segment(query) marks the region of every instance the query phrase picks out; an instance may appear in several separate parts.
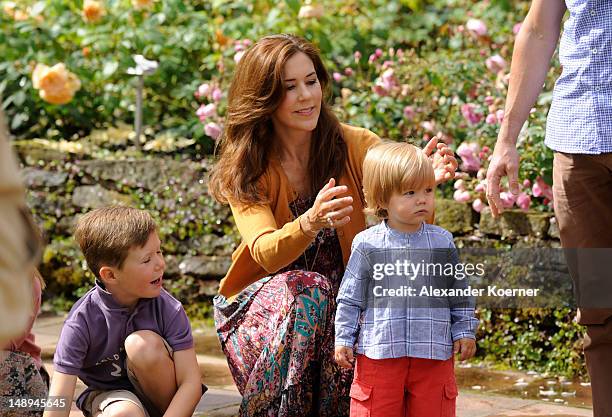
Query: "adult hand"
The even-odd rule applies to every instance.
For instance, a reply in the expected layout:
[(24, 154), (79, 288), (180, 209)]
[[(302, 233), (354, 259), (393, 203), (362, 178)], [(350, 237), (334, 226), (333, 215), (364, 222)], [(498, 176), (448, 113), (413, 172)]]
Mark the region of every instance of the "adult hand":
[(334, 356), (337, 363), (342, 367), (350, 370), (353, 366), (354, 359), (353, 354), (353, 350), (351, 347), (341, 346), (335, 346), (335, 352)]
[(486, 195), (493, 217), (499, 216), (503, 211), (503, 207), (500, 195), (500, 184), (501, 180), (504, 176), (508, 177), (510, 192), (516, 196), (519, 194), (518, 174), (519, 162), (519, 155), (515, 144), (507, 141), (498, 140), (496, 144), (486, 176), (487, 182), (487, 188)]
[(469, 359), (475, 355), (476, 349), (475, 339), (463, 338), (458, 340), (453, 343), (453, 350), (454, 354), (460, 353), (460, 361), (463, 361)]
[(427, 144), (423, 150), (426, 156), (431, 157), (434, 170), (436, 184), (439, 184), (455, 178), (455, 173), (458, 166), (458, 162), (454, 156), (454, 152), (444, 143), (438, 143), (439, 138), (435, 135)]
[(352, 205), (353, 199), (351, 196), (335, 198), (349, 191), (346, 186), (336, 186), (335, 178), (331, 178), (328, 182), (318, 193), (313, 205), (300, 219), (301, 225), (304, 232), (311, 236), (315, 236), (318, 231), (326, 227), (337, 228), (346, 225), (350, 220), (349, 216), (353, 209)]

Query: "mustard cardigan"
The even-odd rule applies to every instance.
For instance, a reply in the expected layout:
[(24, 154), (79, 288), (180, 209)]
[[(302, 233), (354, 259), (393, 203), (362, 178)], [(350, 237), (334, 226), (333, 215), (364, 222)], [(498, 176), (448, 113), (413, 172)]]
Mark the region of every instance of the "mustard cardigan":
[[(249, 206), (249, 207), (230, 205), (238, 230), (243, 240), (232, 255), (232, 263), (225, 277), (221, 280), (219, 293), (227, 297), (233, 296), (249, 285), (266, 276), (273, 274), (291, 263), (302, 254), (313, 239), (305, 234), (300, 227), (299, 218), (294, 220), (288, 204), (296, 198), (280, 163), (272, 157), (262, 179), (270, 204)], [(368, 149), (382, 140), (369, 130), (342, 124), (343, 133), (348, 152), (345, 172), (336, 184), (348, 186), (348, 192), (344, 196), (351, 195), (353, 199), (353, 210), (350, 223), (337, 229), (337, 234), (341, 248), (343, 261), (345, 265), (348, 261), (352, 241), (355, 235), (366, 228), (365, 218), (363, 211), (365, 203), (362, 191), (362, 166), (365, 155)]]

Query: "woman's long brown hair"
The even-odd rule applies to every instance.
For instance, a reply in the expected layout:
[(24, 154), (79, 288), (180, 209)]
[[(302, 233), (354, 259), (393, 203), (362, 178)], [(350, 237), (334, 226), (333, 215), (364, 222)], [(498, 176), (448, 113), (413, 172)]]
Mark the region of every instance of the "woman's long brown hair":
[(306, 54), (312, 61), (324, 95), (317, 125), (312, 136), (308, 169), (310, 177), (310, 190), (313, 195), (332, 177), (337, 178), (343, 173), (347, 157), (347, 148), (343, 138), (341, 125), (326, 101), (330, 92), (330, 77), (315, 46), (302, 38), (284, 34), (264, 37), (254, 44), (238, 62), (228, 95), (228, 108), (224, 130), (220, 140), (219, 160), (212, 169), (208, 185), (210, 194), (220, 203), (263, 204), (270, 202), (257, 182), (268, 167), (269, 157), (274, 145), (274, 132), (271, 117), (284, 97), (283, 69), (287, 61), (298, 52)]

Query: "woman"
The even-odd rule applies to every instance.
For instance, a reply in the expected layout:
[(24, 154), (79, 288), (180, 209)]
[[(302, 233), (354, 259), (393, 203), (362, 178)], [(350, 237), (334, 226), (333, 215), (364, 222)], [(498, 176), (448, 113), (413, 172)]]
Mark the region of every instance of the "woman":
[[(339, 123), (324, 99), (329, 87), (329, 76), (315, 47), (303, 39), (288, 35), (276, 35), (263, 38), (252, 46), (238, 63), (229, 92), (228, 111), (219, 160), (211, 173), (209, 188), (214, 198), (223, 203), (229, 203), (243, 241), (233, 254), (233, 262), (220, 287), (220, 293), (215, 299), (215, 320), (222, 347), (243, 400), (240, 416), (348, 416), (349, 396), (352, 373), (336, 365), (333, 357), (335, 300), (354, 235), (365, 228), (361, 184), (362, 162), (368, 148), (381, 141), (373, 132)], [(439, 181), (453, 177), (457, 164), (450, 150), (441, 143), (433, 159)], [(430, 153), (437, 147), (434, 139), (426, 149)]]

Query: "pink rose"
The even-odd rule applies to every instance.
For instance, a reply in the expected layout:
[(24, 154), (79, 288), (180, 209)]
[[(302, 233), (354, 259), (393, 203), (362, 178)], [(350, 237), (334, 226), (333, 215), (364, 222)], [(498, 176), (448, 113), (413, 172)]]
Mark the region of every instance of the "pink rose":
[(432, 133), (436, 131), (436, 125), (435, 121), (431, 120), (429, 121), (425, 121), (421, 123), (421, 126), (425, 131), (432, 132)]
[(355, 51), (354, 54), (354, 58), (356, 62), (357, 62), (361, 59), (362, 55), (360, 51)]
[(486, 191), (486, 181), (483, 181), (476, 185), (476, 186), (474, 190), (477, 192), (481, 193), (485, 193)]
[(494, 97), (489, 95), (485, 97), (484, 102), (488, 107), (494, 103)]
[(527, 194), (523, 192), (517, 198), (516, 203), (519, 208), (526, 212), (528, 211), (531, 204), (531, 197)]
[(517, 35), (519, 32), (522, 26), (522, 22), (519, 22), (514, 25), (512, 30), (514, 35)]
[(346, 69), (345, 67), (344, 74), (349, 77), (353, 75), (353, 69), (349, 67), (347, 67)]
[(486, 59), (485, 64), (487, 68), (491, 71), (495, 73), (502, 71), (506, 68), (507, 64), (506, 62), (500, 55), (496, 54)]
[(470, 143), (464, 142), (459, 145), (456, 151), (457, 155), (461, 157), (462, 163), (461, 170), (468, 172), (476, 172), (480, 169), (482, 164), (480, 160), (477, 155), (480, 150), (478, 143)]
[(414, 106), (405, 106), (403, 110), (403, 113), (405, 117), (409, 120), (413, 120), (416, 115), (416, 113), (413, 107)]
[(532, 191), (533, 196), (538, 197), (544, 197), (549, 200), (553, 200), (552, 188), (547, 184), (544, 181), (541, 177), (537, 177), (535, 183), (533, 184)]
[(217, 102), (221, 100), (223, 95), (223, 94), (220, 88), (216, 87), (215, 87), (212, 92), (211, 95), (212, 99)]
[(384, 88), (388, 91), (389, 91), (398, 84), (394, 74), (394, 70), (391, 68), (384, 71), (381, 76), (382, 84)]
[(525, 179), (523, 182), (523, 187), (527, 188), (531, 187), (531, 183), (529, 179)]
[(454, 185), (454, 189), (458, 190), (465, 191), (466, 189), (465, 181), (463, 179), (459, 179), (455, 181)]
[(495, 114), (497, 119), (500, 122), (498, 123), (502, 123), (504, 118), (505, 114), (504, 110), (500, 109), (501, 110), (497, 110)]
[(466, 103), (461, 106), (461, 112), (463, 116), (469, 123), (473, 125), (479, 123), (482, 119), (482, 114), (476, 112), (477, 106), (472, 103)]
[(198, 88), (196, 92), (196, 97), (199, 98), (207, 97), (209, 94), (211, 90), (211, 88), (209, 84), (207, 83), (202, 83)]
[(492, 113), (491, 113), (487, 115), (485, 121), (488, 124), (496, 124), (498, 120), (497, 119), (496, 115)]
[(369, 63), (373, 63), (377, 58), (375, 54), (371, 54), (369, 57), (368, 61)]
[(221, 128), (217, 123), (211, 122), (207, 124), (206, 124), (204, 128), (205, 134), (214, 139), (214, 141), (218, 139), (221, 133)]
[(466, 28), (469, 32), (478, 37), (485, 36), (487, 33), (487, 27), (483, 21), (478, 19), (469, 19), (466, 24)]
[(469, 201), (471, 198), (470, 193), (467, 191), (460, 190), (456, 190), (453, 195), (453, 198), (458, 202), (464, 203)]
[(381, 48), (378, 48), (375, 50), (375, 54), (377, 58), (378, 58), (382, 57), (383, 53), (383, 50)]
[(241, 50), (235, 53), (233, 60), (234, 58), (235, 63), (238, 63), (241, 59), (245, 53), (247, 51), (243, 50)]
[(486, 206), (483, 201), (479, 198), (473, 201), (475, 202), (472, 203), (472, 207), (476, 212), (480, 213)]
[(203, 103), (196, 112), (196, 114), (202, 123), (203, 122), (209, 117), (215, 114), (216, 108), (215, 104), (212, 103), (204, 105)]
[(342, 74), (341, 74), (338, 72), (334, 72), (333, 74), (333, 78), (336, 82), (340, 82), (342, 79)]
[(516, 197), (512, 193), (505, 191), (504, 191), (500, 193), (500, 198), (502, 203), (502, 207), (505, 208), (509, 208), (513, 207), (516, 200)]

